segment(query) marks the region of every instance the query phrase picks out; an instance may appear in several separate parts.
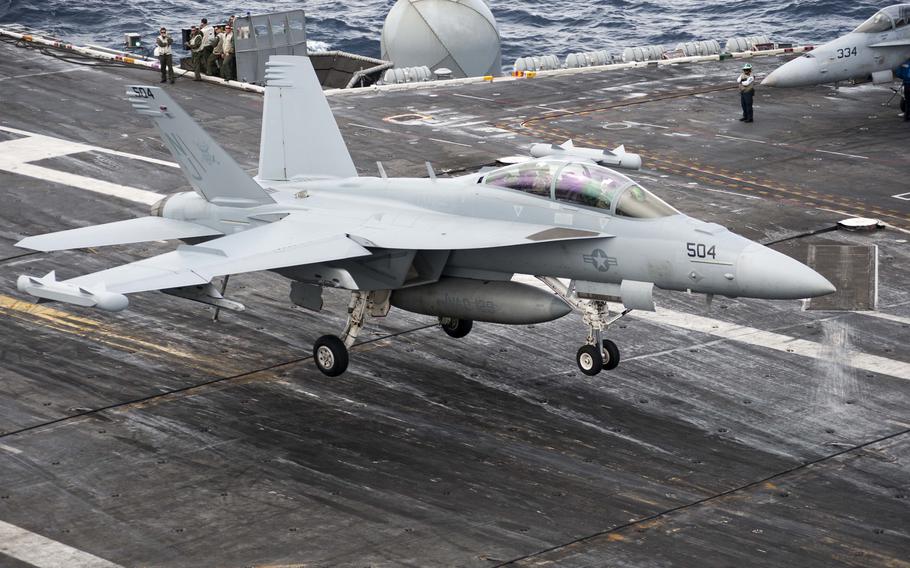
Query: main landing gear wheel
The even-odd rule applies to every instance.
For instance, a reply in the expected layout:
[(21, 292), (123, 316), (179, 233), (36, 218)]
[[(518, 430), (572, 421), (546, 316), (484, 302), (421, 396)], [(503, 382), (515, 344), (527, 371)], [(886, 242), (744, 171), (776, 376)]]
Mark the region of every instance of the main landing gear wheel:
[(439, 320), (440, 325), (445, 333), (451, 337), (456, 338), (461, 338), (466, 336), (472, 329), (474, 320), (453, 318), (440, 317)]
[(612, 341), (608, 339), (604, 339), (602, 342), (603, 352), (603, 361), (604, 359), (603, 369), (608, 370), (616, 369), (620, 361), (620, 353), (616, 344)]
[(349, 357), (347, 348), (341, 339), (332, 335), (327, 335), (319, 338), (315, 343), (313, 349), (314, 360), (319, 370), (326, 375), (330, 377), (335, 377), (340, 375), (347, 369), (349, 361)]
[(596, 346), (588, 344), (581, 347), (577, 353), (577, 363), (580, 370), (586, 375), (591, 376), (595, 376), (602, 370), (604, 365), (602, 353)]

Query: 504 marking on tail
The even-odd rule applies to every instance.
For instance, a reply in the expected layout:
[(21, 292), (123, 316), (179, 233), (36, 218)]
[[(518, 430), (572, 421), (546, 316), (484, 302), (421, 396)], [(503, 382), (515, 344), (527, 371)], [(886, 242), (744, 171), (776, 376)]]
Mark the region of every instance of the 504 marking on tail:
[(135, 95), (141, 98), (155, 98), (153, 93), (151, 89), (138, 86), (133, 86), (132, 90)]

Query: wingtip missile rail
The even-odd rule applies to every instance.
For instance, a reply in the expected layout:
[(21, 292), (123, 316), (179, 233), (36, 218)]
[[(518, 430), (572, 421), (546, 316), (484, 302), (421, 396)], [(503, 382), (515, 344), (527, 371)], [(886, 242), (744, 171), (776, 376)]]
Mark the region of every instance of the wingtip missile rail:
[(102, 286), (87, 288), (56, 280), (55, 270), (42, 277), (38, 277), (23, 275), (18, 278), (17, 283), (18, 290), (41, 299), (57, 301), (84, 307), (93, 307), (112, 312), (124, 310), (129, 304), (128, 298), (122, 294), (109, 292)]

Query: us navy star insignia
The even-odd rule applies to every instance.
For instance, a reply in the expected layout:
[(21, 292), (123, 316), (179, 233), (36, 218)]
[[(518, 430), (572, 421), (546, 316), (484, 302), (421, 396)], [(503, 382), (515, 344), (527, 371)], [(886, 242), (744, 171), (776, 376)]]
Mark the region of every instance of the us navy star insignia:
[(583, 255), (584, 262), (591, 264), (599, 271), (603, 272), (607, 272), (611, 266), (618, 266), (618, 260), (614, 257), (610, 257), (601, 249), (596, 249), (589, 255)]

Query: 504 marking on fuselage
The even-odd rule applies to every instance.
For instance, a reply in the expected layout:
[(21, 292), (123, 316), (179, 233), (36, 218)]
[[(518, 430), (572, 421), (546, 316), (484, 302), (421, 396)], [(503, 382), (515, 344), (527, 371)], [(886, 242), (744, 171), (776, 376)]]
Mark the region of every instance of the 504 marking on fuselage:
[(709, 258), (716, 259), (716, 246), (712, 245), (709, 247), (702, 243), (689, 242), (686, 244), (687, 250), (687, 256), (694, 258)]

